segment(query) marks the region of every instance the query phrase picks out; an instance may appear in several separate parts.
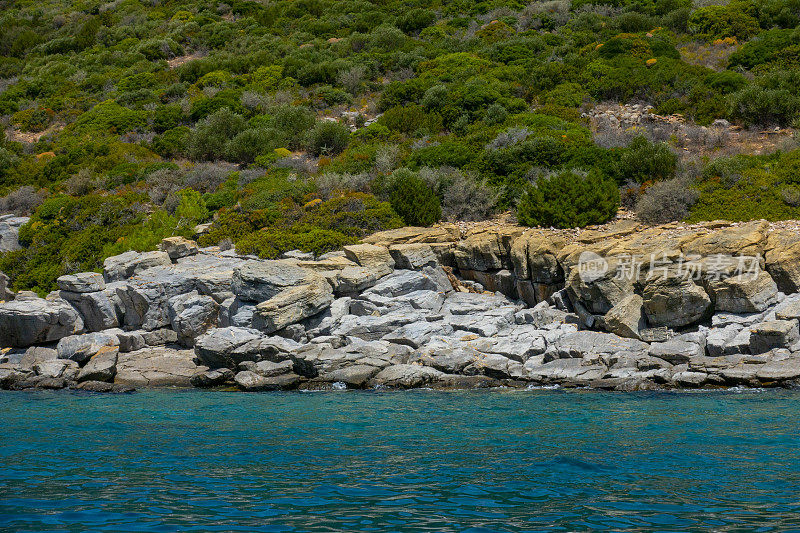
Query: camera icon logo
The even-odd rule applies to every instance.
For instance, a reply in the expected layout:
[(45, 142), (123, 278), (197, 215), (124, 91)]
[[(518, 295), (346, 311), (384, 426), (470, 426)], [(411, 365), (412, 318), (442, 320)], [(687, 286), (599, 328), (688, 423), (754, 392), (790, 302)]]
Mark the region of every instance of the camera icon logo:
[(601, 278), (609, 271), (609, 265), (607, 260), (595, 253), (590, 251), (585, 251), (579, 256), (578, 269), (579, 275), (584, 282), (591, 282)]

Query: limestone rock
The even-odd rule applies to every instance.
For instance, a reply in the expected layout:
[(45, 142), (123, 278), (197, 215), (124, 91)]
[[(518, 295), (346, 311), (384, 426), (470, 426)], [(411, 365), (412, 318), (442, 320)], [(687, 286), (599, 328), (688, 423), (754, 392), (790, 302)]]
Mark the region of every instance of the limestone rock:
[(14, 299), (14, 294), (10, 287), (10, 280), (8, 276), (4, 273), (0, 271), (0, 301), (8, 301)]
[(111, 282), (124, 280), (147, 269), (158, 266), (167, 266), (173, 264), (169, 256), (166, 252), (156, 251), (139, 253), (134, 251), (129, 251), (120, 255), (107, 258), (104, 262), (104, 277), (106, 282)]
[(285, 290), (290, 290), (302, 285), (321, 279), (319, 275), (311, 270), (297, 266), (295, 262), (287, 260), (276, 260), (274, 261), (249, 261), (234, 269), (231, 285), (234, 293), (240, 300), (259, 303), (269, 300)]
[(608, 312), (604, 317), (604, 323), (606, 330), (617, 335), (624, 337), (640, 339), (640, 331), (646, 328), (647, 324), (643, 309), (643, 300), (641, 296), (634, 294), (625, 297)]
[(800, 334), (797, 320), (773, 320), (761, 323), (751, 328), (750, 343), (750, 353), (755, 354), (759, 354), (764, 353), (776, 348), (789, 348), (795, 345), (800, 339)]
[(10, 302), (0, 303), (0, 347), (26, 347), (31, 345), (55, 341), (67, 336), (81, 332), (84, 328), (83, 321), (75, 309), (62, 299), (45, 300), (34, 296), (30, 298), (18, 298)]
[(655, 357), (666, 361), (673, 364), (680, 364), (689, 362), (692, 358), (701, 357), (705, 355), (704, 347), (696, 343), (678, 339), (673, 339), (663, 342), (651, 344), (648, 352), (651, 357)]
[(191, 385), (190, 380), (195, 375), (208, 369), (194, 363), (194, 352), (190, 350), (178, 350), (158, 347), (160, 348), (147, 348), (137, 351), (119, 354), (116, 367), (115, 383), (137, 387), (153, 387), (164, 386), (187, 387)]
[(421, 243), (413, 243), (407, 244), (394, 245), (389, 247), (389, 252), (395, 263), (395, 268), (402, 269), (416, 270), (430, 264), (436, 264), (437, 258), (430, 245)]
[(361, 266), (384, 271), (388, 273), (395, 268), (395, 263), (388, 249), (384, 247), (370, 244), (358, 244), (354, 245), (344, 246), (345, 257)]
[(251, 361), (256, 362), (264, 360), (279, 362), (290, 358), (289, 352), (297, 348), (297, 344), (290, 340), (272, 337), (266, 337), (256, 330), (236, 327), (227, 327), (210, 330), (196, 339), (195, 344), (195, 352), (199, 360), (205, 365), (212, 368), (235, 368), (244, 361)]
[(104, 347), (119, 346), (119, 339), (116, 333), (110, 331), (108, 332), (98, 332), (79, 335), (75, 335), (62, 338), (57, 345), (58, 358), (72, 360), (82, 364), (90, 359)]
[(770, 275), (765, 271), (761, 271), (756, 275), (744, 274), (708, 282), (709, 291), (715, 301), (716, 311), (726, 311), (736, 313), (749, 313), (762, 311), (776, 302), (778, 290), (777, 286)]
[(164, 238), (159, 246), (160, 250), (167, 253), (172, 260), (176, 260), (180, 258), (192, 255), (199, 253), (199, 249), (196, 242), (179, 236)]
[(307, 283), (286, 289), (268, 300), (257, 305), (253, 317), (253, 327), (270, 334), (286, 327), (318, 314), (328, 308), (334, 300), (332, 288), (323, 278), (317, 276)]
[(284, 374), (270, 377), (266, 377), (250, 371), (243, 371), (236, 374), (235, 379), (236, 384), (243, 390), (252, 392), (257, 391), (278, 390), (295, 389), (303, 379), (295, 374)]
[(192, 346), (195, 338), (217, 324), (219, 313), (219, 306), (214, 299), (209, 296), (203, 296), (194, 292), (173, 297), (168, 301), (170, 322), (173, 330), (178, 334), (179, 341), (186, 346)]
[(191, 384), (196, 387), (203, 388), (221, 386), (234, 380), (234, 372), (231, 370), (226, 368), (224, 369), (213, 369), (193, 375), (190, 380)]
[(3, 252), (13, 251), (21, 249), (18, 238), (20, 227), (27, 223), (31, 219), (28, 217), (18, 217), (13, 215), (0, 215), (0, 253)]
[(433, 368), (419, 365), (399, 364), (389, 366), (385, 368), (378, 373), (370, 380), (370, 385), (375, 386), (379, 385), (393, 388), (413, 388), (418, 387), (438, 381), (444, 377), (443, 373)]
[(73, 380), (77, 377), (79, 370), (78, 362), (58, 359), (38, 362), (33, 365), (32, 369), (35, 375), (50, 378), (63, 378), (69, 380)]
[(84, 272), (79, 274), (61, 276), (57, 279), (57, 283), (60, 290), (75, 293), (88, 293), (105, 290), (105, 283), (102, 274), (94, 272)]
[(649, 323), (654, 326), (681, 327), (695, 323), (709, 316), (712, 309), (711, 300), (704, 290), (688, 277), (668, 275), (667, 276), (655, 275), (647, 279), (643, 292), (643, 306), (646, 317)]
[(117, 283), (107, 284), (103, 290), (92, 292), (82, 292), (60, 291), (59, 296), (70, 304), (80, 315), (83, 320), (85, 329), (90, 332), (94, 332), (121, 326), (125, 306), (117, 295), (117, 288), (121, 285)]
[(119, 351), (118, 346), (104, 346), (99, 349), (91, 358), (81, 370), (77, 377), (77, 381), (94, 381), (111, 382), (116, 374), (116, 367)]

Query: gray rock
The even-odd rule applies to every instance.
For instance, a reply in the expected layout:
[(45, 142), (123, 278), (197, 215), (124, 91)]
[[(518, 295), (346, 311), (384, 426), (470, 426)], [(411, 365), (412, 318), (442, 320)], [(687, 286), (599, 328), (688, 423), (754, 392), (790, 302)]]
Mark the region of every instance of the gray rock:
[(793, 299), (783, 304), (779, 305), (775, 312), (775, 318), (779, 320), (796, 320), (800, 319), (800, 299)]
[(687, 370), (673, 374), (672, 378), (675, 383), (683, 387), (701, 387), (708, 379), (708, 374), (701, 372), (689, 371)]
[(0, 217), (0, 253), (3, 252), (13, 251), (21, 249), (18, 239), (20, 227), (28, 222), (31, 218), (27, 217), (19, 217), (12, 215), (4, 215)]
[(724, 350), (724, 355), (745, 354), (750, 353), (750, 342), (751, 332), (750, 328), (746, 328), (738, 332), (736, 336), (725, 345)]
[(231, 370), (226, 368), (224, 369), (214, 369), (196, 374), (189, 380), (194, 387), (205, 388), (225, 385), (226, 384), (234, 380), (234, 372)]
[(543, 354), (546, 349), (546, 341), (541, 333), (532, 328), (516, 327), (511, 329), (508, 333), (504, 331), (501, 337), (480, 338), (467, 343), (481, 353), (498, 354), (515, 361), (523, 363), (533, 356)]
[(304, 261), (313, 261), (315, 258), (313, 253), (309, 252), (304, 252), (300, 250), (291, 250), (282, 254), (282, 258), (287, 259), (294, 259)]
[(681, 327), (695, 323), (709, 316), (713, 309), (711, 300), (704, 290), (688, 277), (652, 275), (646, 282), (643, 292), (643, 305), (645, 314), (649, 323), (654, 326)]
[(72, 360), (82, 364), (90, 359), (104, 347), (119, 346), (119, 337), (114, 331), (109, 332), (98, 332), (71, 336), (62, 338), (58, 343), (57, 348), (58, 358)]
[(583, 358), (589, 355), (596, 356), (624, 351), (635, 352), (641, 352), (648, 348), (647, 344), (634, 339), (625, 338), (609, 333), (585, 331), (566, 334), (554, 343), (554, 350), (558, 358)]
[(500, 313), (477, 315), (454, 315), (447, 317), (446, 321), (454, 329), (474, 333), (483, 337), (490, 337), (496, 335), (502, 330), (510, 325), (514, 319), (514, 310), (513, 308), (504, 313)]
[(310, 279), (307, 283), (286, 289), (268, 300), (257, 305), (253, 317), (253, 328), (269, 333), (273, 333), (286, 327), (318, 314), (325, 310), (330, 306), (334, 299), (331, 286), (320, 275)]
[(219, 315), (219, 306), (212, 297), (200, 295), (195, 292), (172, 297), (168, 302), (169, 316), (172, 328), (177, 334), (179, 341), (186, 346), (192, 346), (195, 338), (217, 324)]
[(9, 277), (4, 273), (0, 271), (0, 301), (8, 301), (14, 299), (14, 294), (12, 290), (11, 292), (10, 285), (11, 285)]
[(643, 300), (641, 296), (634, 294), (625, 297), (610, 310), (604, 317), (604, 324), (606, 329), (611, 333), (624, 337), (640, 339), (640, 332), (647, 327), (647, 324), (643, 309)]
[(751, 327), (750, 346), (750, 353), (755, 354), (759, 354), (764, 353), (776, 348), (789, 348), (796, 344), (800, 338), (800, 334), (797, 320), (771, 320)]
[(269, 300), (284, 291), (294, 289), (299, 286), (320, 281), (321, 276), (309, 269), (300, 267), (294, 262), (290, 260), (277, 260), (273, 261), (249, 261), (239, 266), (234, 269), (231, 284), (233, 292), (240, 300), (259, 303)]
[(58, 358), (58, 353), (56, 349), (39, 346), (32, 346), (26, 350), (17, 363), (18, 368), (25, 370), (32, 370), (33, 364), (40, 362), (54, 360)]
[(602, 378), (606, 371), (605, 365), (589, 362), (578, 358), (558, 359), (549, 362), (543, 363), (536, 358), (530, 358), (524, 366), (526, 379), (539, 382), (554, 383), (569, 383), (578, 384), (585, 383)]
[(66, 291), (60, 291), (59, 296), (75, 308), (82, 318), (87, 331), (94, 332), (119, 327), (122, 322), (124, 307), (116, 292), (120, 284), (114, 283), (99, 291), (82, 293)]
[(129, 386), (120, 384), (110, 383), (99, 381), (84, 381), (75, 386), (76, 389), (86, 392), (101, 393), (128, 393), (133, 392), (136, 388)]
[(705, 352), (704, 347), (696, 343), (677, 339), (672, 339), (664, 342), (656, 343), (651, 344), (648, 352), (650, 356), (659, 358), (674, 364), (680, 364), (689, 362), (692, 358), (705, 356)]
[(723, 328), (713, 328), (708, 332), (706, 348), (709, 356), (714, 357), (720, 357), (725, 355), (725, 348), (736, 336), (740, 332), (741, 328), (735, 325), (729, 325)]
[(760, 271), (757, 275), (743, 274), (719, 280), (713, 280), (708, 283), (709, 291), (714, 298), (717, 311), (726, 311), (734, 313), (750, 313), (763, 311), (776, 302), (778, 291), (777, 286), (770, 275), (765, 271)]
[(413, 322), (402, 326), (381, 338), (385, 341), (409, 346), (416, 349), (426, 343), (435, 335), (447, 335), (452, 333), (453, 329), (451, 325), (439, 322)]
[(256, 305), (251, 302), (243, 302), (236, 297), (232, 297), (227, 299), (220, 304), (220, 308), (219, 327), (224, 327), (233, 326), (245, 328), (253, 328), (253, 316)]
[(382, 369), (378, 367), (362, 364), (357, 364), (343, 368), (334, 370), (325, 374), (319, 376), (316, 380), (331, 383), (343, 383), (349, 388), (363, 388), (369, 381), (373, 377)]
[(383, 386), (393, 388), (414, 388), (424, 386), (440, 380), (444, 377), (443, 373), (433, 368), (426, 366), (403, 364), (389, 366), (383, 369), (372, 378), (369, 383), (372, 386)]
[(139, 253), (134, 251), (129, 251), (120, 255), (107, 258), (104, 262), (104, 277), (106, 282), (112, 282), (125, 280), (147, 269), (158, 266), (168, 266), (172, 264), (169, 256), (166, 252), (156, 251)]
[(291, 353), (299, 347), (296, 343), (290, 340), (277, 337), (266, 337), (256, 330), (234, 327), (211, 329), (196, 339), (195, 350), (197, 356), (201, 363), (212, 368), (236, 368), (242, 361), (251, 361), (256, 362), (264, 360), (279, 362), (292, 358)]
[(434, 281), (424, 273), (419, 271), (403, 270), (398, 270), (387, 276), (374, 286), (364, 292), (363, 297), (368, 299), (371, 296), (375, 295), (392, 298), (399, 297), (417, 291), (425, 290), (432, 291), (437, 291), (438, 287)]
[(272, 377), (292, 373), (294, 369), (294, 362), (289, 360), (279, 362), (267, 361), (260, 361), (256, 363), (249, 363), (253, 366), (252, 371), (264, 377)]
[(437, 258), (430, 245), (421, 243), (413, 243), (409, 244), (402, 244), (394, 245), (389, 247), (389, 252), (395, 263), (395, 268), (402, 269), (417, 270), (427, 265), (437, 263)]
[(68, 360), (57, 359), (38, 362), (33, 365), (32, 369), (35, 375), (50, 378), (63, 378), (69, 380), (73, 380), (77, 377), (79, 370), (79, 366), (77, 362)]
[(355, 296), (378, 283), (383, 278), (392, 272), (384, 267), (347, 266), (336, 272), (331, 278), (334, 287), (334, 291), (337, 296), (346, 296), (350, 295)]
[(61, 276), (57, 279), (57, 283), (60, 290), (75, 293), (89, 293), (104, 290), (106, 285), (102, 275), (95, 272), (84, 272), (79, 274)]
[(426, 316), (423, 312), (414, 310), (410, 312), (399, 311), (377, 316), (362, 316), (348, 315), (344, 316), (336, 327), (332, 329), (331, 334), (337, 336), (357, 337), (364, 340), (371, 341), (377, 340), (386, 335), (407, 324), (425, 321)]
[(55, 341), (67, 336), (81, 332), (84, 328), (83, 321), (75, 309), (62, 299), (21, 298), (19, 296), (14, 301), (0, 303), (0, 347), (22, 347)]
[(93, 381), (112, 382), (116, 373), (116, 367), (119, 351), (118, 347), (114, 346), (104, 346), (96, 352), (81, 370), (77, 377), (78, 381)]
[(176, 350), (168, 348), (157, 347), (155, 348), (147, 348), (137, 351), (119, 354), (116, 367), (115, 383), (137, 387), (159, 387), (163, 386), (186, 387), (191, 385), (190, 380), (196, 374), (206, 371), (207, 367), (197, 365), (194, 361), (194, 352), (190, 350)]
[(489, 311), (496, 308), (512, 304), (512, 302), (502, 295), (492, 295), (455, 292), (448, 295), (442, 308), (442, 312), (446, 314), (461, 315), (467, 315), (476, 314)]
[(639, 335), (640, 340), (650, 343), (655, 342), (663, 342), (670, 339), (674, 336), (674, 332), (665, 326), (661, 326), (663, 327), (647, 328), (640, 330)]
[(302, 378), (295, 374), (285, 374), (277, 376), (266, 377), (250, 371), (244, 371), (236, 374), (235, 379), (236, 384), (244, 391), (256, 391), (279, 390), (294, 389), (301, 383)]

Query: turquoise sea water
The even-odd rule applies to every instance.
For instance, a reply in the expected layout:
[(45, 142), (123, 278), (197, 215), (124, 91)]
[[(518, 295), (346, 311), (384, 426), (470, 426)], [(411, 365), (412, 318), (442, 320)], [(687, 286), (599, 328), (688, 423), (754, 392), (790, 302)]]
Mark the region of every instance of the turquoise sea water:
[(773, 531), (800, 530), (800, 392), (647, 393), (634, 394), (570, 391), (395, 392), (273, 393), (260, 394), (152, 391), (118, 396), (52, 392), (2, 392), (0, 472), (0, 531), (421, 531), (662, 530)]

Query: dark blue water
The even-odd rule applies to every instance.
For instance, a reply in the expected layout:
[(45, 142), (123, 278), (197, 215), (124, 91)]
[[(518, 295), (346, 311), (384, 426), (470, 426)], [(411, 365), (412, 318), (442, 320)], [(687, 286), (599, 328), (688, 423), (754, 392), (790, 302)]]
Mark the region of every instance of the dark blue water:
[(119, 397), (58, 392), (2, 393), (0, 465), (0, 529), (10, 531), (412, 531), (664, 530), (773, 531), (800, 530), (800, 393), (772, 392), (670, 394), (537, 391), (367, 393), (363, 392), (247, 394), (193, 391), (189, 392), (143, 392)]

